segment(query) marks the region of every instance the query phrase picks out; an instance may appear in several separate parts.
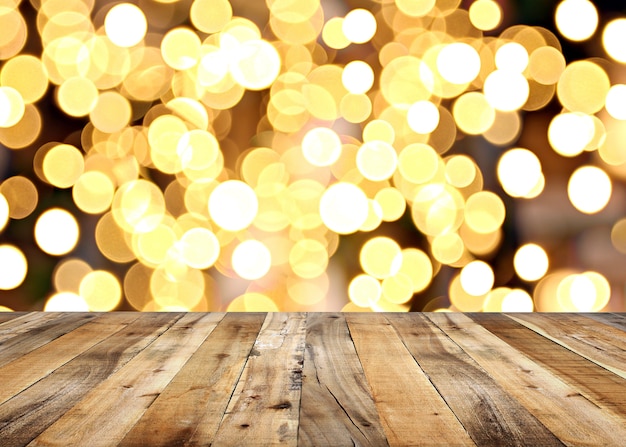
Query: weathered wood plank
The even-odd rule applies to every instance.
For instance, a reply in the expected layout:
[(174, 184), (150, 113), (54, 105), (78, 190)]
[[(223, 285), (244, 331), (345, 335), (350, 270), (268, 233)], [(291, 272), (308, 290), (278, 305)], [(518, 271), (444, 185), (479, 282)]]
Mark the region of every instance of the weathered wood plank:
[(5, 402), (9, 399), (100, 342), (125, 327), (133, 321), (139, 319), (140, 313), (106, 313), (98, 318), (93, 319), (71, 331), (11, 362), (0, 368), (0, 404)]
[(626, 319), (625, 314), (603, 313), (581, 313), (578, 315), (581, 315), (591, 319), (593, 319), (601, 323), (606, 324), (626, 332)]
[(382, 422), (390, 446), (406, 446), (410, 445), (431, 446), (465, 446), (476, 445), (398, 337), (397, 333), (383, 315), (375, 314), (345, 314), (349, 329), (361, 362)]
[(155, 314), (146, 314), (117, 333), (115, 337), (110, 337), (104, 340), (7, 401), (0, 406), (0, 438), (9, 445), (25, 445), (37, 436), (72, 407), (98, 384), (125, 364), (180, 318), (182, 314)]
[(90, 313), (68, 313), (59, 317), (41, 324), (18, 337), (13, 337), (0, 342), (0, 367), (62, 336), (93, 319), (98, 318), (100, 314)]
[(567, 348), (622, 377), (626, 379), (626, 337), (623, 331), (608, 325), (602, 325), (591, 319), (575, 314), (549, 314), (536, 313), (532, 314), (509, 314), (507, 315), (525, 326)]
[(30, 331), (35, 330), (40, 326), (45, 324), (47, 322), (67, 315), (67, 313), (51, 312), (31, 312), (5, 322), (0, 327), (0, 346), (8, 340), (12, 338), (20, 338)]
[(221, 419), (242, 372), (247, 358), (265, 319), (266, 314), (227, 314), (219, 324), (142, 416), (121, 442), (120, 446), (192, 446), (206, 446), (211, 445)]
[(28, 312), (0, 312), (0, 325), (6, 322), (16, 318), (21, 317), (27, 313)]
[(523, 405), (565, 444), (575, 446), (622, 446), (626, 435), (626, 421), (614, 414), (603, 410), (583, 396), (578, 389), (567, 384), (547, 370), (463, 314), (459, 313), (434, 313), (427, 316), (435, 323), (486, 371), (491, 375), (497, 383)]
[(361, 365), (349, 332), (344, 316), (340, 314), (308, 314), (307, 319), (306, 350), (304, 359), (303, 382), (298, 439), (298, 446), (349, 446), (354, 445), (379, 447), (388, 445), (386, 438)]
[(475, 313), (468, 316), (511, 346), (556, 375), (563, 381), (577, 389), (586, 397), (600, 407), (617, 413), (626, 418), (626, 380), (550, 340), (542, 336), (502, 314), (488, 313)]
[(247, 362), (240, 380), (217, 432), (213, 446), (237, 446), (252, 445), (267, 446), (280, 445), (295, 446), (297, 442), (297, 433), (302, 380), (302, 372), (306, 327), (304, 314), (290, 313), (292, 314), (269, 313)]
[[(225, 314), (216, 313), (210, 314), (189, 313), (184, 315), (165, 332), (115, 373), (97, 386), (79, 402), (29, 444), (29, 446), (55, 446), (59, 444), (95, 447), (117, 445), (190, 357), (218, 324)], [(123, 418), (116, 417), (123, 408)]]
[(386, 317), (396, 329), (407, 348), (477, 445), (482, 446), (564, 446), (559, 440), (524, 407), (499, 386), (474, 360), (436, 326), (422, 315), (416, 314), (391, 314)]

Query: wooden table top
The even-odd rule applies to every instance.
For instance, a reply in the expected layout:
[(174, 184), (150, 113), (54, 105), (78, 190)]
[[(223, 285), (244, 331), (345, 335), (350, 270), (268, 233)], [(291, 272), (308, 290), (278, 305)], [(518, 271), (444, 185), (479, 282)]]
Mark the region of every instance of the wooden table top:
[(626, 446), (626, 314), (472, 314), (448, 313), (378, 314), (280, 313), (33, 313), (0, 313), (0, 446), (264, 446), (268, 445), (353, 446), (563, 446)]

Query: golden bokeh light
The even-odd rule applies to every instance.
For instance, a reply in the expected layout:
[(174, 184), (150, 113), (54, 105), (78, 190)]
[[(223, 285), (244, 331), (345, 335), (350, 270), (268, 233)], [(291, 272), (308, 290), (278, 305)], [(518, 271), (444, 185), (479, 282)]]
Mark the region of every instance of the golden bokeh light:
[(497, 172), (498, 178), (505, 192), (512, 197), (523, 197), (530, 193), (541, 179), (542, 169), (540, 160), (534, 153), (527, 149), (523, 148), (515, 148), (509, 150), (502, 155), (498, 163)]
[(72, 251), (78, 242), (80, 234), (78, 223), (72, 214), (66, 210), (58, 208), (53, 208), (46, 211), (39, 216), (35, 225), (34, 232), (35, 239), (40, 249), (49, 254), (55, 256), (62, 256)]
[(618, 62), (622, 63), (626, 63), (626, 50), (623, 45), (624, 40), (626, 37), (626, 18), (618, 18), (609, 22), (604, 28), (602, 35), (602, 42), (605, 50), (609, 56)]
[(15, 289), (23, 283), (26, 277), (28, 269), (28, 265), (26, 257), (20, 249), (12, 245), (6, 244), (2, 244), (0, 247), (0, 290), (8, 290)]
[(589, 39), (595, 33), (599, 19), (597, 10), (594, 4), (588, 0), (563, 0), (558, 5), (555, 12), (555, 17), (556, 25), (560, 33), (566, 38), (573, 41), (581, 41)]
[(128, 3), (119, 3), (112, 7), (106, 15), (104, 22), (104, 26), (107, 37), (116, 45), (122, 47), (131, 47), (136, 45), (142, 41), (145, 36), (147, 29), (147, 21), (143, 11), (138, 6)]
[(469, 263), (462, 268), (460, 274), (460, 283), (466, 293), (473, 296), (482, 296), (487, 294), (493, 286), (494, 282), (494, 274), (492, 268), (486, 262), (477, 260)]
[(232, 264), (235, 271), (241, 278), (248, 280), (255, 280), (261, 278), (267, 274), (271, 267), (271, 253), (267, 247), (261, 242), (257, 240), (250, 239), (242, 242), (235, 248), (232, 254)]
[(570, 177), (567, 190), (569, 199), (576, 209), (583, 213), (590, 214), (596, 213), (602, 210), (608, 203), (611, 197), (613, 189), (611, 179), (605, 171), (595, 166), (584, 166), (577, 169)]
[(78, 294), (70, 292), (60, 292), (54, 294), (48, 298), (44, 307), (43, 310), (49, 312), (87, 312), (90, 310), (86, 301)]
[(406, 311), (410, 310), (509, 311), (622, 311), (624, 283), (616, 269), (626, 252), (626, 224), (620, 202), (626, 192), (626, 82), (621, 72), (626, 59), (626, 16), (619, 8), (585, 0), (562, 0), (537, 8), (521, 8), (519, 0), (399, 0), (344, 4), (314, 0), (272, 0), (247, 4), (223, 0), (108, 2), (10, 1), (0, 8), (0, 232), (2, 236), (0, 281), (9, 309), (181, 311)]
[(122, 295), (122, 289), (118, 279), (112, 273), (102, 270), (95, 270), (86, 274), (82, 279), (79, 286), (79, 295), (85, 300), (90, 311), (103, 312), (110, 311), (116, 308), (121, 301)]
[(499, 3), (493, 0), (476, 0), (469, 6), (469, 17), (472, 24), (478, 29), (484, 31), (489, 31), (498, 27), (502, 21), (502, 9), (499, 4)]
[(377, 23), (373, 14), (369, 10), (358, 8), (350, 11), (345, 17), (342, 23), (342, 29), (343, 33), (350, 42), (358, 44), (362, 44), (367, 42), (372, 39), (377, 29)]
[(514, 258), (514, 265), (516, 273), (519, 277), (526, 281), (536, 281), (542, 278), (547, 273), (549, 266), (549, 259), (545, 250), (539, 245), (533, 243), (529, 243), (520, 247), (516, 252)]

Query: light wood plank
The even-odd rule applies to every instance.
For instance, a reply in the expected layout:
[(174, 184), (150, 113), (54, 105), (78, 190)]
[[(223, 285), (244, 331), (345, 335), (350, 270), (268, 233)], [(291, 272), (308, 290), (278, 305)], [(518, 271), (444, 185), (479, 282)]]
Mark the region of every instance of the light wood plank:
[(361, 362), (382, 422), (390, 446), (407, 446), (411, 445), (430, 446), (471, 446), (475, 444), (463, 427), (398, 337), (397, 333), (383, 315), (375, 314), (345, 314), (351, 335)]
[(486, 371), (482, 368), (445, 334), (421, 314), (391, 314), (386, 317), (396, 329), (405, 345), (477, 445), (482, 446), (564, 446), (558, 439), (524, 407), (497, 384)]
[(0, 368), (0, 377), (8, 379), (3, 381), (0, 390), (0, 404), (22, 391), (60, 367), (115, 333), (121, 330), (133, 321), (139, 319), (140, 313), (107, 313), (82, 325), (71, 331), (11, 362)]
[(269, 313), (248, 360), (245, 368), (216, 435), (213, 446), (233, 446), (256, 445), (269, 446), (280, 445), (295, 446), (297, 442), (297, 432), (302, 381), (302, 368), (304, 352), (306, 327), (304, 314)]
[(622, 377), (626, 379), (626, 337), (623, 331), (608, 325), (601, 325), (591, 319), (575, 314), (559, 314), (543, 313), (523, 314), (509, 314), (507, 315), (525, 326), (567, 348)]
[[(141, 319), (135, 321), (115, 335), (104, 340), (7, 401), (0, 406), (0, 437), (9, 445), (25, 445), (42, 432), (72, 407), (98, 384), (125, 364), (180, 318), (181, 314), (152, 313), (142, 315)], [(8, 379), (0, 377), (0, 382)]]
[[(188, 313), (178, 320), (164, 333), (116, 372), (96, 387), (79, 402), (29, 444), (29, 446), (55, 446), (60, 444), (93, 447), (117, 445), (150, 405), (159, 395), (183, 365), (212, 331), (225, 315), (218, 313), (206, 314)], [(124, 418), (118, 417), (122, 408)]]
[(173, 379), (121, 442), (120, 446), (137, 446), (166, 447), (182, 445), (189, 446), (206, 446), (211, 445), (221, 419), (265, 318), (265, 314), (227, 314), (224, 318)]
[(298, 439), (298, 446), (347, 446), (354, 445), (380, 447), (388, 444), (360, 362), (355, 350), (344, 316), (340, 314), (308, 314), (307, 321), (306, 348), (304, 361), (303, 382)]
[(428, 318), (436, 324), (483, 368), (491, 375), (498, 384), (527, 408), (538, 419), (565, 444), (572, 446), (622, 446), (626, 435), (626, 421), (601, 409), (582, 395), (579, 390), (565, 383), (556, 376), (476, 323), (464, 314), (458, 313), (428, 313)]
[(66, 334), (89, 321), (99, 317), (99, 314), (91, 313), (69, 313), (41, 324), (18, 337), (14, 337), (6, 340), (0, 344), (0, 367)]
[(468, 315), (475, 321), (500, 338), (508, 344), (556, 375), (563, 381), (577, 389), (586, 397), (600, 407), (626, 417), (626, 380), (531, 330), (502, 314), (477, 313)]

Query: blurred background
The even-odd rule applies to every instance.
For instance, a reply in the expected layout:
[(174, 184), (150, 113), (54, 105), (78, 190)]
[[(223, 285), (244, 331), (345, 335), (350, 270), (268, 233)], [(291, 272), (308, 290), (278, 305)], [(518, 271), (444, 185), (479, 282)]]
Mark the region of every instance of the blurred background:
[(411, 0), (345, 1), (142, 0), (126, 3), (83, 0), (3, 0), (0, 7), (0, 139), (0, 305), (4, 310), (387, 311), (625, 311), (626, 211), (626, 149), (621, 135), (626, 136), (626, 9), (616, 1)]

